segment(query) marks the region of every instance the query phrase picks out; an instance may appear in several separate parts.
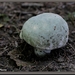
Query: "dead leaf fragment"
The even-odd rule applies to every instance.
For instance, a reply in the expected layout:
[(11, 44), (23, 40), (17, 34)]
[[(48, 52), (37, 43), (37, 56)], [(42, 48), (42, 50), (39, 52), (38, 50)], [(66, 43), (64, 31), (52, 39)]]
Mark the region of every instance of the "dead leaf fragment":
[(20, 54), (20, 51), (16, 50), (13, 50), (8, 53), (8, 54), (10, 57), (12, 59), (16, 62), (17, 66), (26, 66), (32, 64), (32, 63), (24, 61), (21, 60), (16, 57)]
[(0, 28), (3, 27), (2, 23), (1, 25), (0, 23)]

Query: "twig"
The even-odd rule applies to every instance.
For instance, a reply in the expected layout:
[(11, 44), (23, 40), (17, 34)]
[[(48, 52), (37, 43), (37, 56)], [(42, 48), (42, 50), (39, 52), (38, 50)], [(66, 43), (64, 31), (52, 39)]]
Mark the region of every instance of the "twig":
[(20, 6), (25, 7), (29, 7), (27, 6), (32, 7), (43, 7), (45, 5), (42, 3), (24, 3)]
[(7, 71), (7, 69), (0, 69), (0, 71)]
[(73, 39), (69, 38), (69, 42), (73, 42)]
[(71, 48), (75, 51), (75, 48), (69, 43), (68, 43)]
[(4, 65), (0, 64), (1, 67), (4, 67)]
[(25, 15), (29, 14), (36, 15), (38, 14), (34, 12), (29, 12), (17, 11), (13, 11), (13, 13), (18, 14), (22, 15), (20, 14)]
[(47, 67), (53, 63), (53, 60), (52, 62), (48, 64), (48, 65), (43, 67), (41, 70), (43, 70), (47, 68)]
[(75, 31), (72, 31), (72, 34), (75, 34)]

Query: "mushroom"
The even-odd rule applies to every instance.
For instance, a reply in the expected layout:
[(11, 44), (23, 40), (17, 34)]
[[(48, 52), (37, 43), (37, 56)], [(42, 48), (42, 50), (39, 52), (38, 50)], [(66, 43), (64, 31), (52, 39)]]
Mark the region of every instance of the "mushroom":
[(44, 13), (40, 14), (36, 16), (32, 17), (25, 22), (20, 33), (20, 38), (23, 39), (29, 44), (34, 47), (34, 51), (36, 55), (41, 56), (47, 55), (46, 54), (51, 52), (51, 50), (52, 50), (63, 47), (64, 46), (65, 46), (68, 41), (69, 34), (69, 30), (67, 22), (59, 15), (54, 13)]

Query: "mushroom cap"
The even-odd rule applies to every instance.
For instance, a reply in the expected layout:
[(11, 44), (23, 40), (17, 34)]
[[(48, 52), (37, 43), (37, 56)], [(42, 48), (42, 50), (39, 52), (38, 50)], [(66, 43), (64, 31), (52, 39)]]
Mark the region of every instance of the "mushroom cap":
[(52, 50), (58, 48), (65, 46), (68, 41), (69, 30), (67, 22), (60, 16), (56, 14), (52, 13), (45, 13), (32, 17), (25, 22), (23, 26), (20, 34), (20, 38), (25, 40), (27, 43), (36, 48), (39, 48), (43, 50), (44, 49), (45, 50), (46, 48), (46, 51)]

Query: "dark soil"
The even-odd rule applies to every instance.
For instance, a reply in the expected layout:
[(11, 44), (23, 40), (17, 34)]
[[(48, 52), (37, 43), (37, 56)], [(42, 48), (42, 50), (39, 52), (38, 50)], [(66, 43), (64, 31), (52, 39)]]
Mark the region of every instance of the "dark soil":
[[(16, 71), (14, 72), (20, 71), (25, 72), (29, 72), (40, 71), (38, 72), (45, 71), (55, 71), (60, 72), (75, 71), (75, 3), (73, 2), (55, 2), (33, 3), (16, 2), (7, 2), (9, 3), (4, 2), (0, 2), (0, 71)], [(25, 22), (31, 17), (45, 12), (52, 12), (61, 15), (67, 22), (69, 26), (70, 33), (69, 36), (69, 40), (66, 46), (62, 48), (54, 50), (52, 50), (50, 54), (46, 55), (46, 56), (41, 58), (37, 57), (34, 53), (34, 48), (28, 44), (23, 40), (20, 39), (19, 34), (22, 27), (24, 23)]]

